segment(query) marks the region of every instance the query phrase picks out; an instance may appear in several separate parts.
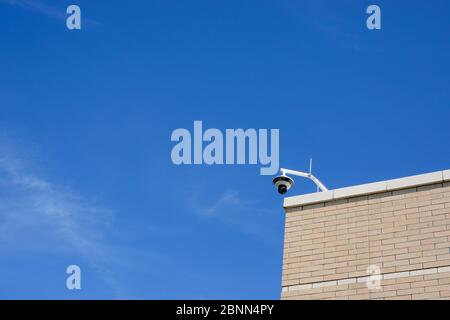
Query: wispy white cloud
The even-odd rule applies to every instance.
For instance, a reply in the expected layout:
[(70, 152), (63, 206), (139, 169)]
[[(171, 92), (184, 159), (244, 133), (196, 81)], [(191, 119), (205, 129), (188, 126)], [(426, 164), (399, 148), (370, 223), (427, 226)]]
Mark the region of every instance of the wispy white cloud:
[[(0, 0), (0, 4), (2, 3), (8, 5), (17, 7), (23, 9), (41, 14), (54, 19), (61, 20), (66, 20), (68, 16), (66, 12), (67, 7), (62, 4), (58, 6), (51, 5), (43, 1), (39, 0)], [(89, 18), (82, 17), (82, 21), (84, 26), (89, 25), (95, 25), (99, 24), (99, 22)]]
[(50, 5), (38, 0), (0, 0), (0, 3), (5, 3), (10, 5), (37, 12), (56, 19), (65, 20), (66, 16), (65, 8), (62, 6), (58, 8)]
[(210, 203), (205, 203), (205, 201), (196, 196), (189, 197), (190, 201), (189, 206), (193, 212), (199, 216), (206, 218), (213, 219), (229, 226), (244, 233), (249, 234), (266, 239), (270, 238), (270, 234), (264, 231), (264, 226), (260, 222), (260, 218), (266, 214), (274, 214), (271, 211), (264, 208), (255, 201), (250, 201), (241, 197), (238, 192), (227, 190)]
[(200, 214), (204, 214), (210, 216), (220, 214), (221, 210), (227, 207), (234, 206), (243, 206), (244, 202), (239, 196), (236, 192), (233, 192), (227, 191), (220, 196), (216, 202), (211, 205), (206, 207), (202, 210), (199, 211)]
[(364, 4), (361, 4), (361, 29), (355, 28), (352, 25), (341, 13), (346, 11), (341, 9), (347, 7), (351, 1), (342, 2), (340, 1), (328, 1), (306, 0), (301, 1), (293, 0), (281, 0), (280, 3), (286, 10), (290, 14), (294, 15), (297, 19), (309, 27), (315, 30), (324, 37), (331, 41), (348, 48), (357, 51), (362, 49), (359, 47), (360, 37), (358, 30), (364, 30), (365, 26), (365, 18), (364, 20), (365, 9)]
[(113, 231), (114, 211), (92, 203), (77, 193), (27, 171), (26, 167), (19, 159), (12, 155), (11, 149), (0, 138), (0, 249), (5, 250), (42, 252), (53, 254), (64, 253), (78, 258), (82, 263), (86, 263), (97, 272), (100, 277), (111, 289), (116, 296), (122, 296), (123, 288), (115, 279), (113, 267), (121, 264), (120, 253), (116, 248), (108, 244), (107, 234)]

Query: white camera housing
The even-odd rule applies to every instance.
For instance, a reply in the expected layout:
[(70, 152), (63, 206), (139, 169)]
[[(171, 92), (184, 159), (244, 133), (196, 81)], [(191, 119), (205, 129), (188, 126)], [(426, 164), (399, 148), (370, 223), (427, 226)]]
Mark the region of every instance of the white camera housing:
[(280, 175), (273, 179), (273, 183), (277, 189), (279, 194), (285, 194), (294, 184), (294, 180), (291, 178), (285, 175)]

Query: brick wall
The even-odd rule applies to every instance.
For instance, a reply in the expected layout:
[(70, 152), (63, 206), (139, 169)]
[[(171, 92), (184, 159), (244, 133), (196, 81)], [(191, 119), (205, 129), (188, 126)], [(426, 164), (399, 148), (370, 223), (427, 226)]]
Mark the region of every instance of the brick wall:
[[(450, 299), (450, 182), (434, 184), (398, 190), (286, 208), (286, 216), (282, 284), (282, 299)], [(379, 267), (379, 288), (377, 288), (377, 276), (369, 278), (368, 267), (376, 272)], [(367, 281), (372, 285), (369, 290)]]

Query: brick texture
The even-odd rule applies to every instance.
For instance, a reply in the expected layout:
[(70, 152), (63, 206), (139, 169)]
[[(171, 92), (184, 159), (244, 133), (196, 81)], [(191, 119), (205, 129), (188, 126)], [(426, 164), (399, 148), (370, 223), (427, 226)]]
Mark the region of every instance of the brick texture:
[[(450, 265), (450, 184), (444, 183), (363, 196), (286, 209), (286, 214), (282, 282), (282, 299), (450, 299), (450, 269), (444, 269)], [(382, 276), (379, 288), (369, 288), (363, 278), (369, 276), (368, 269), (369, 265), (379, 269)]]

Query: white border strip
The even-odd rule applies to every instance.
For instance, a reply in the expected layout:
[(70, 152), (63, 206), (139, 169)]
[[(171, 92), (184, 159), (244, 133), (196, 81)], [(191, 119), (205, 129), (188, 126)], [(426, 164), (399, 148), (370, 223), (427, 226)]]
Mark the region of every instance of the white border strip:
[[(331, 281), (318, 282), (306, 284), (289, 286), (282, 287), (282, 292), (293, 292), (317, 288), (343, 285), (350, 284), (367, 282), (370, 276), (366, 276), (362, 277), (357, 277)], [(383, 280), (394, 279), (413, 276), (426, 275), (430, 274), (450, 272), (450, 266), (446, 266), (444, 267), (431, 268), (425, 269), (421, 269), (410, 271), (391, 273), (376, 275), (378, 280)]]

